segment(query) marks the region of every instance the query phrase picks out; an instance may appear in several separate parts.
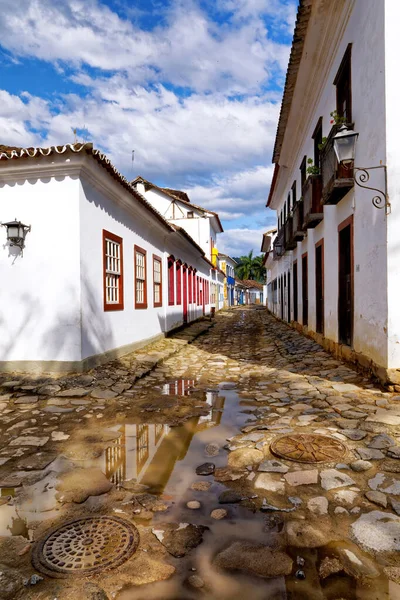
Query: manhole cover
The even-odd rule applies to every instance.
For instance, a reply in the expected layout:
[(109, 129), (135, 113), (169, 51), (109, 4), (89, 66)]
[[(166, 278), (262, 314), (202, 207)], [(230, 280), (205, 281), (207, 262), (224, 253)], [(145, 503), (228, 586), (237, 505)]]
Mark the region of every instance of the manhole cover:
[(300, 434), (296, 435), (289, 435), (283, 436), (273, 441), (270, 447), (271, 451), (276, 455), (283, 458), (297, 462), (310, 463), (328, 462), (337, 460), (344, 456), (346, 452), (345, 446), (338, 440), (327, 436), (314, 434)]
[(104, 571), (105, 569), (119, 566), (133, 555), (139, 545), (139, 534), (135, 526), (117, 517), (108, 516), (82, 518), (71, 521), (49, 531), (44, 538), (35, 545), (32, 556), (32, 561), (34, 568), (51, 577), (60, 578), (71, 576), (84, 576)]

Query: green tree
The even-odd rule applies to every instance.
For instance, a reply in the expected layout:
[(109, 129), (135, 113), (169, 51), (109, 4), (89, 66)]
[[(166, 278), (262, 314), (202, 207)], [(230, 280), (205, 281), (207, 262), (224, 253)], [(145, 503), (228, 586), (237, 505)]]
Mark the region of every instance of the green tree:
[(260, 282), (264, 282), (265, 278), (265, 269), (262, 264), (263, 259), (262, 255), (253, 257), (253, 251), (250, 251), (247, 256), (243, 256), (239, 258), (239, 263), (235, 270), (237, 277), (243, 280), (249, 279), (254, 280)]

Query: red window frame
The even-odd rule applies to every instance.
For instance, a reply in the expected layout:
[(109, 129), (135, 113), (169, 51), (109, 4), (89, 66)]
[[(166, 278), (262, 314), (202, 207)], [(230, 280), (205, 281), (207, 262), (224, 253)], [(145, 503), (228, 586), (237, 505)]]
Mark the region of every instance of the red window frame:
[(168, 304), (171, 306), (175, 304), (175, 278), (174, 274), (175, 266), (175, 260), (172, 255), (168, 257)]
[[(134, 291), (135, 305), (135, 309), (147, 309), (148, 306), (147, 301), (147, 251), (144, 249), (134, 244)], [(144, 257), (144, 280), (140, 280), (144, 282), (143, 295), (143, 302), (137, 302), (137, 266), (136, 262), (137, 254), (142, 254)]]
[[(158, 308), (162, 306), (162, 261), (161, 257), (157, 256), (158, 255), (153, 254), (153, 301), (154, 307)], [(154, 266), (157, 261), (160, 265), (160, 280), (159, 284), (155, 283), (155, 276), (154, 278), (155, 273)], [(159, 285), (159, 293), (160, 301), (156, 303), (155, 297), (156, 285), (158, 285)]]
[(176, 304), (181, 306), (182, 302), (182, 262), (178, 259), (176, 262)]
[[(124, 310), (124, 285), (123, 262), (123, 242), (122, 238), (106, 230), (102, 230), (102, 237), (103, 259), (103, 301), (104, 311), (111, 311)], [(106, 243), (107, 239), (120, 245), (120, 274), (118, 278), (118, 289), (119, 303), (107, 303), (107, 261), (106, 257), (107, 245)]]

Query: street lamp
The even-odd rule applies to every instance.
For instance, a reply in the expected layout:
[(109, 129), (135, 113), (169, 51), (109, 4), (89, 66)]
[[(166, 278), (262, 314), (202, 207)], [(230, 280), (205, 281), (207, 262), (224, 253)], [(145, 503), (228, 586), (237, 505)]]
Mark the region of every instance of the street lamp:
[[(390, 211), (390, 202), (387, 194), (386, 169), (386, 165), (381, 165), (367, 168), (355, 167), (354, 164), (356, 143), (358, 138), (358, 133), (348, 129), (345, 124), (339, 130), (333, 138), (334, 149), (338, 162), (345, 168), (353, 170), (355, 183), (360, 187), (374, 191), (380, 195), (375, 195), (372, 199), (372, 203), (375, 207), (380, 209), (384, 208), (387, 215)], [(384, 168), (385, 178), (385, 191), (365, 185), (369, 181), (370, 177), (369, 171)]]
[(16, 219), (10, 222), (4, 223), (0, 223), (2, 226), (6, 227), (7, 231), (7, 240), (10, 244), (10, 246), (16, 246), (23, 250), (25, 243), (25, 238), (27, 233), (31, 230), (31, 226), (24, 225), (24, 224)]

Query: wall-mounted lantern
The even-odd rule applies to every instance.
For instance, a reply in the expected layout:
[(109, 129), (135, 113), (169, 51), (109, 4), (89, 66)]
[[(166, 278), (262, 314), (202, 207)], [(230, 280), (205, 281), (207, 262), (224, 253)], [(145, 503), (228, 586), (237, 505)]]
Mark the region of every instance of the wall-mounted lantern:
[[(377, 195), (373, 196), (372, 203), (375, 207), (380, 209), (385, 208), (386, 215), (390, 213), (390, 204), (387, 192), (387, 174), (385, 165), (381, 165), (367, 168), (357, 167), (354, 164), (356, 143), (359, 134), (347, 128), (345, 124), (342, 126), (333, 138), (334, 149), (338, 162), (345, 167), (353, 170), (355, 183), (360, 187), (377, 192)], [(370, 171), (376, 169), (384, 169), (385, 179), (385, 189), (383, 190), (365, 185), (370, 180)]]
[(10, 244), (10, 246), (15, 246), (19, 247), (22, 251), (25, 245), (25, 238), (27, 233), (31, 231), (31, 226), (24, 225), (24, 224), (16, 219), (10, 222), (4, 223), (0, 223), (0, 225), (6, 227), (7, 231), (7, 240)]

